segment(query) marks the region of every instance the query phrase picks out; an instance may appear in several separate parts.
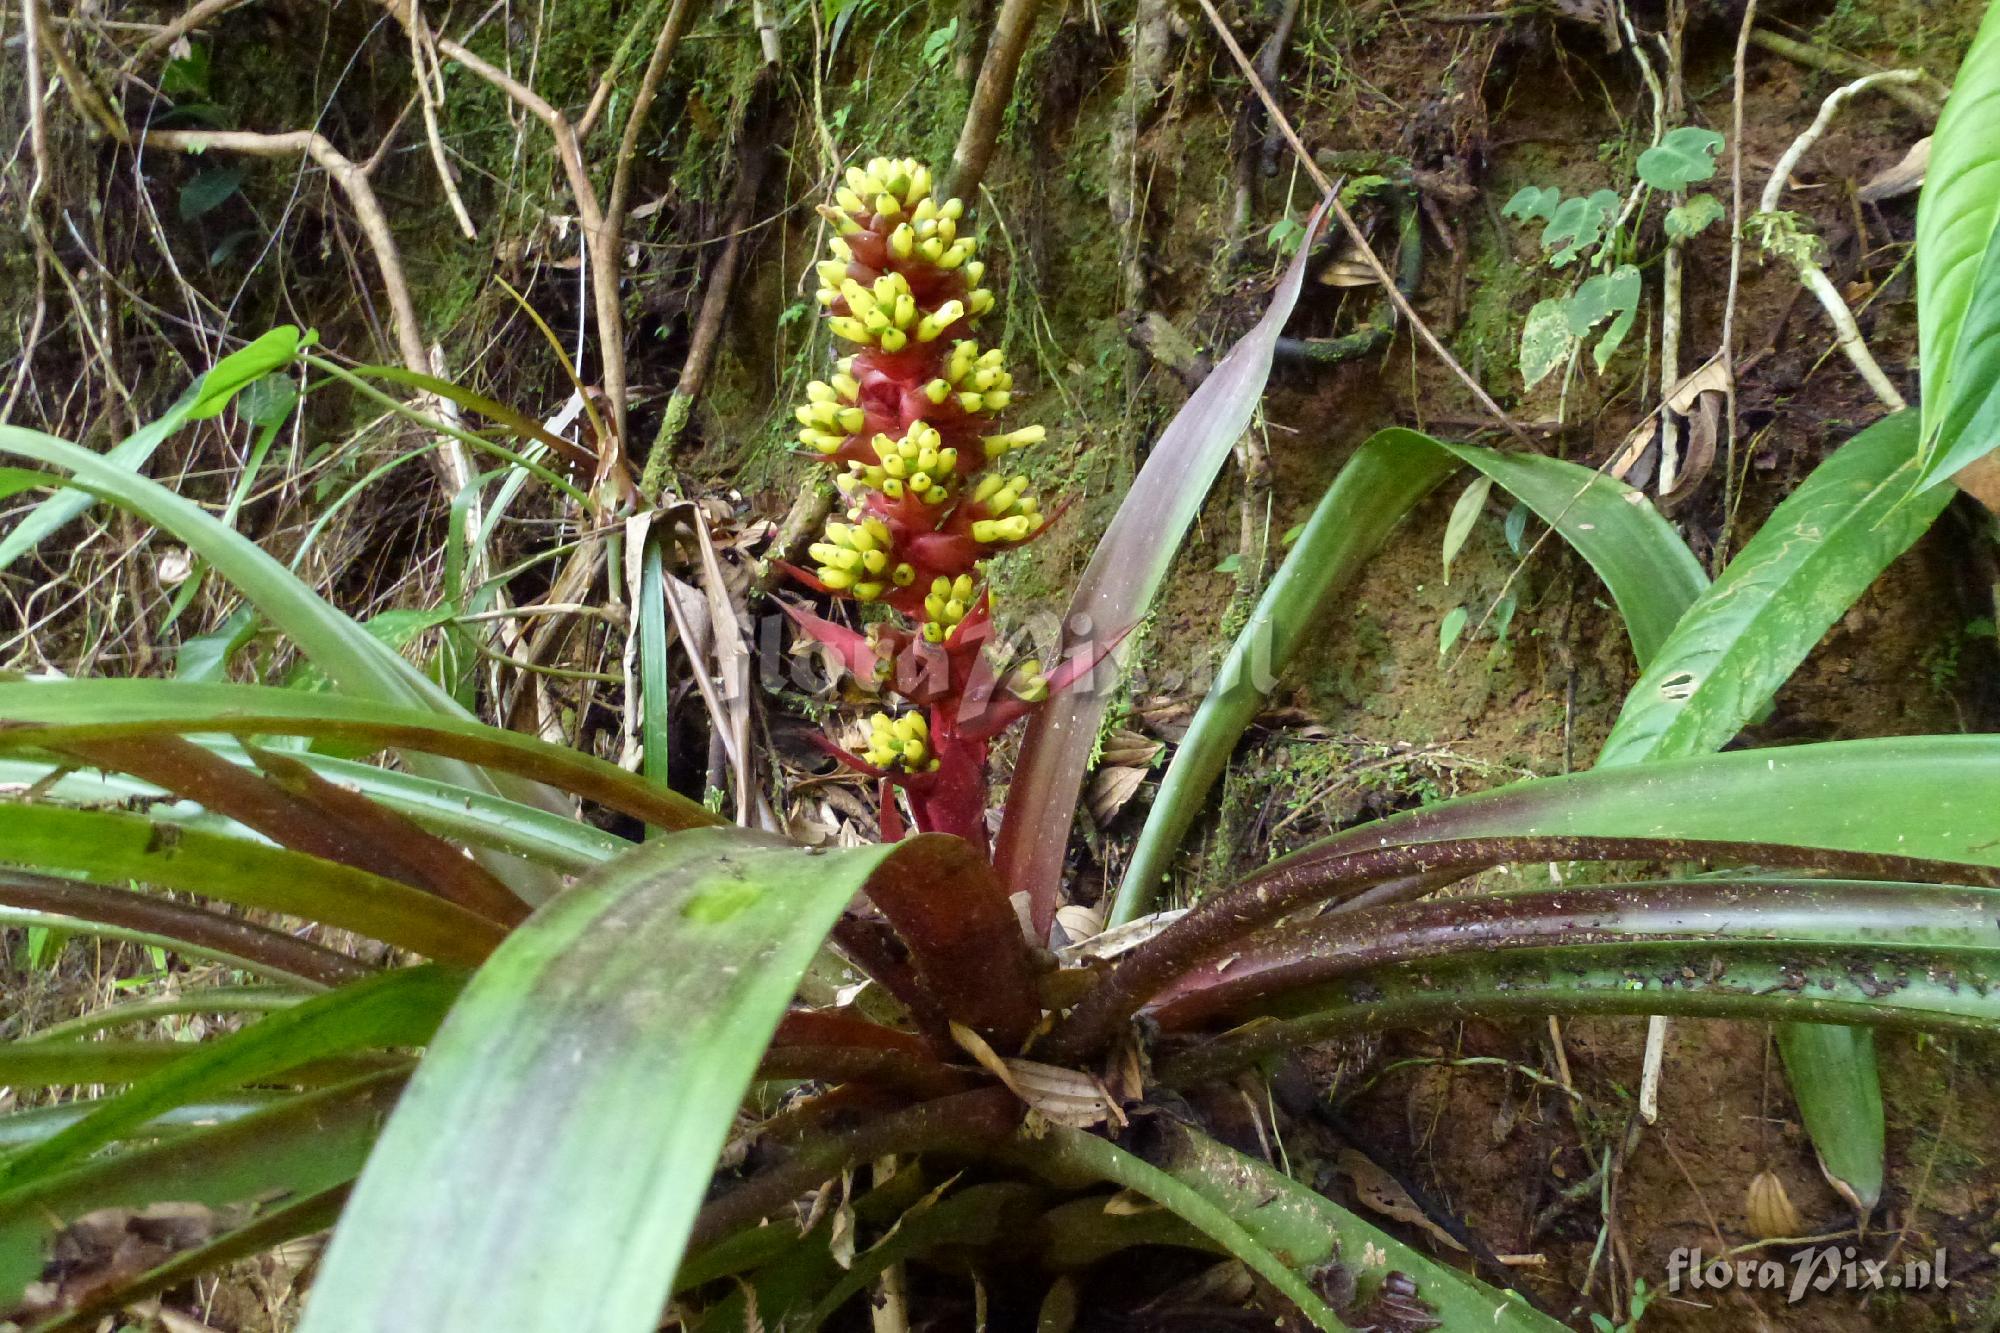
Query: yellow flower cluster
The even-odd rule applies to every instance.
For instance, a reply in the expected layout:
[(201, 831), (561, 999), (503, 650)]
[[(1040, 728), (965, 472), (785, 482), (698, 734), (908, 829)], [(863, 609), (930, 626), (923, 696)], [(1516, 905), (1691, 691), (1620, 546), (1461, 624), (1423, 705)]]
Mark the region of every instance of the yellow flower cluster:
[(840, 449), (847, 437), (863, 429), (866, 421), (865, 413), (859, 406), (859, 384), (849, 372), (851, 365), (843, 361), (831, 383), (814, 380), (807, 385), (807, 402), (795, 410), (795, 417), (803, 428), (798, 436), (800, 442), (822, 454), (832, 454)]
[(971, 498), (984, 507), (989, 517), (975, 521), (969, 526), (973, 539), (984, 544), (1022, 541), (1042, 527), (1044, 516), (1040, 513), (1038, 499), (1027, 491), (1029, 480), (1024, 474), (1009, 478), (988, 475), (980, 481)]
[(860, 601), (874, 601), (882, 595), (890, 584), (907, 588), (916, 578), (912, 565), (893, 560), (893, 539), (888, 527), (877, 518), (867, 517), (853, 523), (828, 522), (822, 540), (809, 546), (809, 555), (818, 563), (817, 577), (830, 588), (850, 593)]
[(879, 769), (923, 772), (937, 769), (939, 761), (931, 751), (928, 725), (921, 713), (913, 711), (894, 718), (878, 712), (870, 717), (870, 741), (862, 756), (870, 764)]
[(910, 494), (930, 504), (942, 504), (948, 497), (948, 487), (957, 466), (957, 450), (943, 446), (939, 432), (920, 420), (912, 424), (899, 441), (879, 432), (869, 444), (877, 459), (876, 464), (851, 463), (849, 473), (836, 479), (836, 484), (846, 495), (862, 488), (877, 490), (897, 501)]
[(923, 602), (925, 617), (921, 630), (924, 639), (933, 644), (942, 643), (952, 629), (962, 621), (972, 606), (975, 595), (975, 582), (969, 574), (961, 574), (954, 578), (939, 577), (933, 580), (930, 592)]

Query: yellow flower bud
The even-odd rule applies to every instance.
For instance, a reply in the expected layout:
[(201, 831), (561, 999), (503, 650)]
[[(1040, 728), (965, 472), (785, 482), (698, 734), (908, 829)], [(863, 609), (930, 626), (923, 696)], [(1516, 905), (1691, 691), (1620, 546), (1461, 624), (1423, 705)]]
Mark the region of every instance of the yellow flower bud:
[(950, 395), (951, 389), (949, 382), (943, 379), (934, 379), (926, 384), (923, 388), (923, 393), (933, 404), (941, 406)]
[(962, 200), (955, 196), (944, 201), (939, 210), (939, 217), (955, 221), (963, 215), (965, 206)]
[(844, 264), (853, 262), (853, 254), (851, 246), (840, 236), (828, 238), (828, 251)]
[(964, 267), (964, 273), (968, 283), (975, 286), (982, 282), (985, 275), (986, 267), (983, 261), (974, 260), (967, 263)]
[(900, 563), (891, 570), (891, 580), (899, 587), (908, 587), (914, 582), (916, 575), (914, 567), (907, 563)]
[(852, 189), (843, 188), (836, 192), (836, 202), (840, 210), (846, 214), (863, 213), (867, 211), (867, 206), (859, 195)]
[(834, 420), (840, 429), (850, 434), (858, 432), (864, 428), (866, 423), (866, 413), (858, 407), (850, 407), (841, 410), (835, 414)]
[(847, 265), (837, 260), (818, 261), (814, 269), (824, 285), (837, 289), (847, 278)]
[(907, 292), (897, 296), (894, 311), (894, 322), (898, 328), (907, 329), (917, 320), (917, 307), (912, 295)]
[(885, 193), (875, 197), (874, 204), (874, 210), (883, 220), (892, 220), (902, 215), (901, 205), (892, 195)]
[(915, 247), (915, 233), (908, 222), (898, 225), (892, 233), (888, 241), (889, 252), (897, 259), (909, 259)]
[(968, 303), (971, 313), (975, 316), (982, 316), (993, 308), (995, 301), (994, 295), (989, 289), (979, 288), (969, 292)]
[(877, 600), (886, 589), (880, 581), (855, 582), (852, 591), (854, 596), (859, 600), (866, 602)]
[(842, 317), (836, 316), (828, 320), (828, 328), (835, 336), (850, 342), (866, 345), (874, 343), (874, 338), (860, 320), (850, 317)]
[(856, 582), (854, 575), (840, 569), (829, 567), (823, 567), (818, 572), (818, 579), (828, 587), (837, 591), (845, 591), (853, 588)]
[(985, 406), (985, 399), (978, 393), (967, 392), (958, 395), (958, 403), (963, 410), (969, 413), (977, 413), (983, 410)]
[(884, 352), (893, 354), (902, 351), (908, 344), (908, 335), (899, 329), (890, 328), (880, 335), (879, 344)]
[(1004, 389), (993, 389), (983, 394), (985, 408), (990, 411), (1000, 411), (1005, 409), (1011, 401), (1011, 393)]
[(936, 311), (925, 317), (918, 327), (917, 334), (920, 341), (927, 342), (935, 340), (944, 330), (964, 317), (966, 307), (961, 301), (954, 299), (944, 303)]

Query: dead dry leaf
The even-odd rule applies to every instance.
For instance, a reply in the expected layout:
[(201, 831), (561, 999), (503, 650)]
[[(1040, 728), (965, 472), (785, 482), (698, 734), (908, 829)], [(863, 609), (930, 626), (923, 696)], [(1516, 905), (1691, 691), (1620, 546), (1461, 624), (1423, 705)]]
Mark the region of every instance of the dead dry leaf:
[(1141, 767), (1114, 766), (1100, 769), (1093, 781), (1087, 800), (1087, 804), (1093, 818), (1100, 827), (1109, 823), (1140, 789), (1149, 770)]
[(1858, 196), (1864, 202), (1879, 202), (1914, 192), (1922, 186), (1927, 172), (1932, 140), (1929, 135), (1915, 142), (1897, 163), (1874, 176), (1859, 189)]

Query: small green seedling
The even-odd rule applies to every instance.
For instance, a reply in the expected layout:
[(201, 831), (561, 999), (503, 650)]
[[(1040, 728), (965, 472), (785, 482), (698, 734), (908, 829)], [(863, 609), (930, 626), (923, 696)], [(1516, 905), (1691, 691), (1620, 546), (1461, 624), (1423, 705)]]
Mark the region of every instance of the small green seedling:
[[(1591, 356), (1601, 374), (1634, 326), (1643, 284), (1633, 242), (1644, 214), (1644, 196), (1635, 194), (1632, 207), (1619, 192), (1604, 188), (1585, 195), (1566, 197), (1556, 187), (1528, 186), (1515, 193), (1501, 211), (1524, 223), (1542, 221), (1540, 243), (1545, 261), (1556, 270), (1579, 264), (1594, 271), (1575, 284), (1565, 296), (1546, 298), (1532, 307), (1523, 328), (1518, 362), (1526, 389), (1532, 389), (1573, 356), (1584, 339), (1605, 324)], [(1678, 127), (1639, 156), (1635, 181), (1648, 190), (1676, 193), (1713, 176), (1723, 136), (1699, 127)], [(1662, 225), (1671, 244), (1682, 244), (1724, 216), (1725, 211), (1714, 195), (1698, 194), (1669, 210)]]

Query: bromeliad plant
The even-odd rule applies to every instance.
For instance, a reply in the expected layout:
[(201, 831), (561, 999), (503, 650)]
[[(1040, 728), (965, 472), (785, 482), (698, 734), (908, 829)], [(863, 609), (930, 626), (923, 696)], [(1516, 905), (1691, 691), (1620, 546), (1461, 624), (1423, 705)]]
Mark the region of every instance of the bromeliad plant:
[[(15, 1087), (106, 1084), (123, 1090), (0, 1120), (0, 1301), (20, 1301), (68, 1225), (88, 1212), (175, 1200), (231, 1209), (214, 1238), (96, 1292), (33, 1291), (35, 1329), (84, 1328), (123, 1303), (284, 1239), (338, 1225), (305, 1316), (305, 1330), (652, 1330), (668, 1302), (689, 1329), (820, 1328), (872, 1288), (886, 1308), (977, 1287), (996, 1310), (1055, 1314), (1133, 1247), (1169, 1245), (1234, 1257), (1316, 1329), (1433, 1317), (1448, 1328), (1557, 1329), (1555, 1320), (1434, 1260), (1184, 1120), (1171, 1093), (1244, 1071), (1321, 1035), (1462, 1014), (1671, 1013), (2000, 1030), (2000, 740), (1926, 736), (1709, 756), (1691, 740), (1730, 727), (1743, 676), (1716, 626), (1747, 601), (1700, 593), (1698, 569), (1648, 585), (1664, 522), (1624, 487), (1547, 459), (1464, 450), (1403, 431), (1363, 450), (1380, 505), (1320, 511), (1308, 540), (1341, 572), (1457, 462), (1472, 462), (1577, 536), (1614, 523), (1594, 556), (1648, 661), (1627, 734), (1690, 737), (1675, 757), (1522, 784), (1343, 831), (1190, 908), (1058, 961), (1042, 948), (1103, 695), (1056, 689), (1035, 708), (990, 860), (969, 797), (946, 788), (954, 749), (976, 771), (991, 720), (967, 717), (984, 660), (965, 626), (988, 613), (975, 562), (1033, 535), (1025, 488), (981, 474), (1003, 368), (952, 346), (974, 307), (971, 249), (907, 164), (883, 165), (839, 200), (833, 316), (862, 348), (805, 409), (807, 445), (846, 464), (851, 511), (814, 551), (823, 590), (884, 603), (911, 622), (850, 634), (798, 612), (858, 673), (925, 710), (882, 721), (860, 762), (911, 793), (924, 832), (872, 847), (809, 850), (733, 827), (646, 777), (485, 724), (224, 524), (124, 465), (34, 432), (0, 428), (7, 488), (76, 486), (175, 535), (327, 673), (330, 692), (148, 680), (0, 681), (0, 921), (140, 940), (267, 979), (257, 991), (176, 1000), (266, 1016), (195, 1046), (51, 1036), (0, 1047), (0, 1081)], [(1256, 408), (1310, 245), (1280, 280), (1269, 307), (1157, 442), (1084, 577), (1072, 606), (1113, 642), (1142, 619), (1207, 486)], [(1708, 878), (1403, 902), (1496, 865), (1554, 860), (1713, 865)], [(1802, 562), (1843, 587), (1876, 560), (1875, 486), (1815, 489), (1820, 546), (1775, 533), (1769, 558)], [(232, 906), (340, 927), (398, 951), (339, 951), (229, 910)], [(285, 735), (396, 749), (402, 771), (271, 745)], [(663, 835), (637, 844), (577, 821), (582, 803), (625, 812)], [(987, 663), (1001, 712), (1033, 707), (1040, 686)], [(1909, 432), (1886, 422), (1834, 457), (1840, 460), (1910, 448)], [(1294, 644), (1306, 622), (1269, 604), (1257, 614)], [(897, 679), (903, 656), (936, 668), (930, 687)], [(110, 1009), (103, 1028), (158, 1012)], [(1106, 1206), (1127, 1190), (1158, 1210)]]
[(831, 382), (813, 381), (797, 414), (800, 442), (841, 471), (835, 482), (848, 507), (810, 548), (817, 573), (793, 572), (820, 592), (863, 603), (880, 603), (910, 623), (876, 621), (862, 634), (801, 609), (787, 608), (807, 634), (830, 648), (861, 685), (895, 695), (915, 707), (899, 716), (873, 714), (863, 755), (841, 754), (850, 765), (881, 779), (885, 839), (901, 836), (891, 786), (908, 790), (919, 831), (950, 833), (985, 848), (989, 741), (1047, 697), (1050, 685), (1032, 658), (1000, 674), (992, 649), (992, 597), (980, 574), (981, 562), (1033, 539), (1046, 523), (1027, 477), (1004, 470), (1015, 451), (1046, 438), (1041, 425), (1000, 432), (993, 419), (1013, 402), (1013, 381), (1000, 348), (984, 349), (966, 334), (995, 304), (971, 231), (960, 235), (964, 201), (933, 198), (929, 169), (914, 160), (877, 159), (847, 172), (846, 184), (820, 213), (834, 228), (817, 295), (835, 336), (855, 350), (838, 362)]

